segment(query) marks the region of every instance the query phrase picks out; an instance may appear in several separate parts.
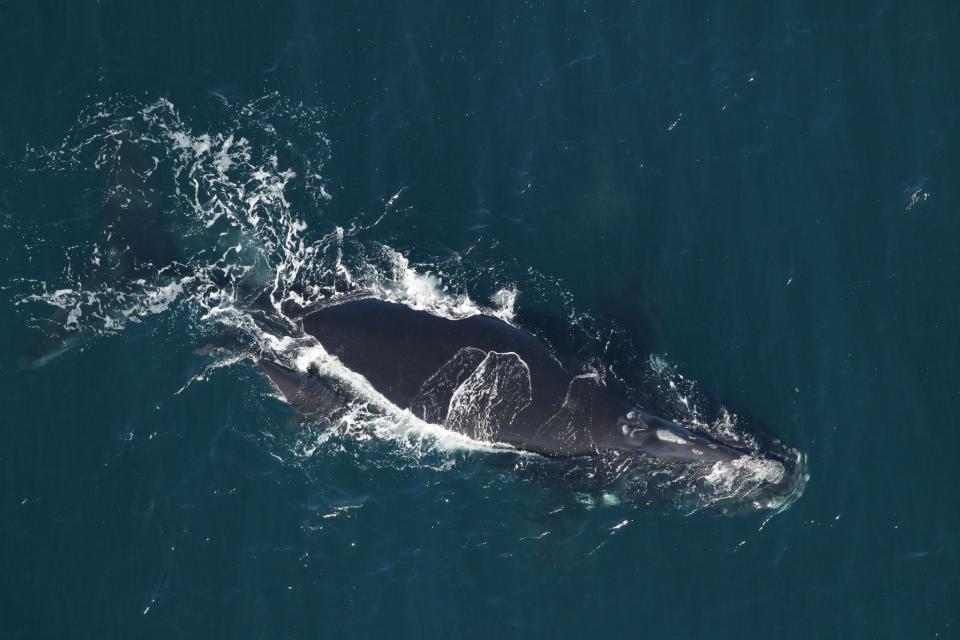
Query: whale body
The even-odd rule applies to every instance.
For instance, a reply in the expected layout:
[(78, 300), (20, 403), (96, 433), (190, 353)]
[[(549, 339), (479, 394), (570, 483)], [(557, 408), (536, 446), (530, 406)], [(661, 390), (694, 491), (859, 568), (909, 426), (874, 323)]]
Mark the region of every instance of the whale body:
[[(368, 297), (334, 304), (303, 316), (301, 328), (351, 371), (361, 375), (390, 402), (424, 420), (481, 441), (501, 443), (554, 458), (584, 459), (610, 453), (672, 464), (708, 465), (758, 459), (776, 461), (785, 467), (781, 478), (763, 489), (776, 497), (795, 493), (800, 474), (796, 461), (781, 444), (768, 450), (732, 445), (701, 431), (652, 414), (612, 390), (595, 374), (577, 374), (567, 371), (547, 347), (530, 334), (498, 318), (481, 314), (461, 319), (450, 319), (396, 303)], [(297, 371), (269, 359), (259, 359), (256, 365), (295, 409), (307, 415), (327, 412), (336, 399), (330, 386), (318, 373)]]

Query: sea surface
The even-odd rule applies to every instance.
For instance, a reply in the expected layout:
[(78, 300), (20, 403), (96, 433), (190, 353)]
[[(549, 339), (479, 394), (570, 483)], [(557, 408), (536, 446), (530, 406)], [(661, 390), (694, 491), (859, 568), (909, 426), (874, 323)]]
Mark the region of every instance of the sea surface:
[[(960, 8), (953, 2), (784, 2), (699, 4), (671, 2), (130, 2), (78, 0), (69, 3), (0, 1), (0, 532), (0, 638), (959, 638), (960, 620)], [(688, 501), (621, 502), (530, 481), (499, 453), (358, 402), (336, 426), (302, 422), (236, 350), (209, 347), (242, 334), (245, 344), (310, 360), (312, 349), (250, 319), (249, 293), (258, 283), (314, 301), (362, 292), (449, 316), (494, 313), (537, 335), (583, 370), (602, 370), (631, 384), (654, 381), (677, 420), (732, 415), (759, 422), (804, 454), (810, 477), (800, 498), (783, 510), (723, 516)]]

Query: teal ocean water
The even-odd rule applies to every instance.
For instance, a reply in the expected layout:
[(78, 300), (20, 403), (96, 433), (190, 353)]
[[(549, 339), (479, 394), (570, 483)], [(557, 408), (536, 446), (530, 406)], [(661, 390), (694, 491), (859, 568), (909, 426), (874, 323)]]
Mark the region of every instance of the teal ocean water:
[[(384, 3), (0, 2), (0, 406), (0, 638), (599, 638), (959, 638), (960, 256), (960, 9), (947, 2), (770, 3), (697, 7), (668, 2)], [(258, 287), (309, 301), (363, 292), (451, 317), (496, 312), (550, 344), (573, 368), (601, 371), (649, 397), (674, 419), (720, 428), (729, 421), (761, 423), (804, 456), (810, 478), (801, 497), (784, 509), (723, 516), (708, 507), (718, 491), (738, 491), (737, 478), (674, 484), (668, 498), (628, 501), (534, 481), (505, 453), (428, 428), (359, 399), (334, 424), (302, 423), (238, 352), (201, 349), (226, 335), (306, 363), (319, 351), (258, 317), (252, 291)]]

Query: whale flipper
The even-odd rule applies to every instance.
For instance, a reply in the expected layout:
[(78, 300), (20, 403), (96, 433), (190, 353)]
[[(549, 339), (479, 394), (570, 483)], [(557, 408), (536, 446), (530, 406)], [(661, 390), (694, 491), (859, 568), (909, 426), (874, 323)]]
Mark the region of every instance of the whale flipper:
[(332, 417), (343, 411), (349, 398), (349, 393), (335, 378), (317, 373), (303, 373), (266, 359), (259, 359), (255, 366), (273, 385), (290, 405), (302, 415), (312, 417)]

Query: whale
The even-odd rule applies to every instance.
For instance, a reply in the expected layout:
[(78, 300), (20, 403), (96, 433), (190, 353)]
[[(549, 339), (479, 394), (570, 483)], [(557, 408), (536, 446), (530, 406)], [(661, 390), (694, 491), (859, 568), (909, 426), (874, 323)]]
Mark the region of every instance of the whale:
[[(568, 371), (550, 348), (530, 333), (492, 315), (478, 314), (455, 320), (399, 303), (372, 298), (361, 298), (330, 304), (303, 316), (300, 322), (303, 333), (317, 340), (326, 352), (366, 381), (389, 402), (428, 423), (435, 424), (478, 441), (501, 444), (554, 459), (581, 460), (609, 457), (636, 458), (649, 464), (690, 465), (703, 469), (719, 463), (735, 464), (755, 459), (782, 465), (783, 473), (774, 481), (757, 488), (751, 499), (758, 504), (779, 505), (802, 490), (803, 472), (794, 451), (779, 442), (761, 445), (762, 439), (723, 440), (698, 427), (656, 415), (605, 383), (598, 373)], [(255, 366), (294, 409), (304, 415), (323, 416), (342, 402), (342, 390), (314, 367), (301, 371), (268, 357), (258, 357)]]

